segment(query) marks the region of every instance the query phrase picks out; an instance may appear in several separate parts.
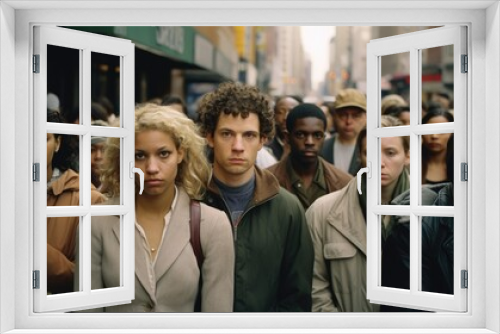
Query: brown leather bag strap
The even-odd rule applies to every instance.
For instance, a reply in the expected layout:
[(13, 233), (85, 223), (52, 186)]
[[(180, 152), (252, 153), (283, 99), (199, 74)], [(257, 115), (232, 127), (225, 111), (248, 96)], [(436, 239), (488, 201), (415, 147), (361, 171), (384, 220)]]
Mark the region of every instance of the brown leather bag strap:
[(204, 260), (201, 244), (200, 233), (200, 222), (201, 218), (200, 207), (200, 203), (195, 200), (190, 200), (190, 228), (191, 236), (190, 241), (197, 259), (198, 264), (200, 271)]

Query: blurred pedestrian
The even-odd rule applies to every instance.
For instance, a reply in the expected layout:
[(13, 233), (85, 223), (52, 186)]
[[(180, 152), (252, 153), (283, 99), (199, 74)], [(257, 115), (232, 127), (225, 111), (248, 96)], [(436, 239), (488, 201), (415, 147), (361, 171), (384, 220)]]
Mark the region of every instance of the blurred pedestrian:
[[(433, 184), (451, 181), (447, 179), (447, 164), (446, 166), (447, 143), (452, 133), (446, 133), (442, 134), (422, 135), (422, 184)], [(428, 111), (426, 115), (422, 120), (422, 124), (430, 124), (450, 122), (454, 121), (453, 115), (444, 109), (440, 108), (433, 108)]]
[(395, 94), (391, 94), (383, 97), (381, 101), (381, 113), (382, 115), (386, 114), (386, 110), (390, 107), (391, 107), (395, 106), (400, 107), (404, 106), (408, 104), (400, 95)]
[(257, 88), (237, 83), (222, 83), (215, 91), (205, 95), (200, 104), (199, 113), (203, 131), (209, 144), (214, 150), (213, 172), (205, 200), (208, 204), (225, 211), (232, 223), (236, 258), (234, 312), (305, 312), (311, 310), (311, 293), (313, 252), (310, 235), (305, 220), (303, 208), (297, 198), (281, 187), (277, 179), (268, 171), (255, 166), (256, 154), (274, 131), (274, 115), (269, 101)]
[[(91, 181), (94, 186), (99, 189), (101, 182), (100, 178), (102, 170), (104, 159), (104, 153), (106, 146), (106, 137), (93, 136), (91, 139)], [(109, 126), (107, 122), (103, 121), (94, 121), (90, 124), (93, 126)]]
[[(73, 292), (75, 276), (75, 261), (76, 257), (77, 233), (80, 217), (47, 217), (47, 289), (49, 294), (53, 294)], [(47, 133), (47, 206), (80, 206), (80, 181), (78, 173), (71, 168), (75, 159), (75, 154), (68, 145), (68, 137), (60, 134)], [(47, 109), (47, 122), (58, 123), (65, 123), (59, 111)], [(91, 189), (91, 204), (97, 204), (105, 200), (92, 184)]]
[(334, 110), (334, 106), (333, 102), (323, 102), (320, 107), (325, 114), (326, 120), (327, 120), (327, 124), (325, 133), (326, 133), (325, 139), (329, 138), (333, 135), (335, 131), (333, 118)]
[(292, 97), (288, 96), (282, 96), (277, 99), (274, 108), (275, 133), (273, 138), (267, 145), (272, 151), (272, 152), (278, 161), (286, 154), (283, 153), (288, 153), (286, 147), (286, 119), (288, 114), (291, 109), (300, 104), (299, 101)]
[(402, 125), (410, 125), (410, 109), (408, 105), (401, 106), (393, 105), (385, 109), (384, 114), (385, 115), (389, 115), (399, 119), (402, 123)]
[(326, 140), (321, 151), (321, 155), (324, 159), (338, 168), (352, 175), (356, 175), (360, 167), (359, 154), (356, 148), (356, 140), (359, 133), (366, 124), (366, 96), (361, 92), (355, 89), (349, 88), (339, 92), (334, 103), (334, 109), (333, 119), (336, 132), (333, 137)]

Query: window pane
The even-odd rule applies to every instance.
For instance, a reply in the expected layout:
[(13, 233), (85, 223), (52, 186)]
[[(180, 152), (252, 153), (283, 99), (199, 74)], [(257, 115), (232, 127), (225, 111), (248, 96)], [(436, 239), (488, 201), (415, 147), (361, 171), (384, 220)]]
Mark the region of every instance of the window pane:
[(426, 113), (431, 110), (437, 108), (442, 108), (449, 111), (453, 114), (454, 71), (453, 45), (424, 49), (421, 50), (422, 78), (422, 103), (423, 109), (422, 118), (424, 118)]
[(453, 294), (454, 249), (454, 217), (422, 217), (422, 291), (449, 294)]
[(112, 137), (108, 138), (95, 136), (91, 136), (91, 174), (92, 184), (109, 200), (99, 204), (117, 205), (121, 205), (123, 202), (121, 198), (120, 183), (121, 139)]
[(92, 236), (91, 251), (92, 280), (91, 289), (93, 290), (117, 287), (121, 286), (121, 256), (120, 252), (121, 224), (119, 216), (92, 216), (92, 228), (91, 232)]
[(47, 45), (47, 109), (59, 112), (63, 119), (58, 123), (67, 123), (80, 124), (81, 117), (80, 112), (80, 95), (79, 91), (80, 79), (80, 50), (57, 46)]
[[(409, 137), (386, 137), (380, 139), (381, 147), (381, 153), (380, 157), (381, 165), (381, 204), (384, 205), (392, 204), (397, 205), (410, 205), (409, 191), (410, 187), (409, 178), (409, 164), (410, 160), (409, 143)], [(401, 195), (406, 192), (406, 196)]]
[(91, 96), (92, 101), (91, 116), (93, 122), (99, 123), (98, 125), (120, 126), (119, 120), (120, 102), (120, 57), (116, 56), (92, 52), (91, 55)]
[[(421, 164), (422, 178), (422, 205), (432, 205), (436, 194), (440, 188), (439, 184), (453, 181), (454, 169), (454, 163), (453, 158), (454, 156), (453, 133), (444, 133), (440, 134), (422, 135), (422, 162)], [(431, 119), (428, 123), (445, 121), (445, 116), (438, 116)]]
[(78, 242), (77, 237), (78, 227), (80, 223), (80, 217), (77, 216), (73, 217), (51, 217), (47, 218), (47, 294), (56, 294), (81, 291), (74, 287), (76, 275), (75, 265), (77, 248)]
[(71, 135), (64, 135), (51, 133), (47, 133), (47, 202), (47, 206), (77, 206), (81, 205), (79, 193), (79, 168), (80, 164), (79, 155), (79, 148), (80, 140), (79, 136)]
[(410, 84), (410, 52), (405, 52), (403, 53), (381, 56), (381, 95), (382, 99), (381, 104), (381, 115), (390, 115), (401, 120), (402, 125), (409, 125), (409, 114)]
[(382, 216), (385, 228), (383, 226), (382, 234), (384, 237), (384, 241), (382, 245), (382, 286), (410, 290), (410, 216)]

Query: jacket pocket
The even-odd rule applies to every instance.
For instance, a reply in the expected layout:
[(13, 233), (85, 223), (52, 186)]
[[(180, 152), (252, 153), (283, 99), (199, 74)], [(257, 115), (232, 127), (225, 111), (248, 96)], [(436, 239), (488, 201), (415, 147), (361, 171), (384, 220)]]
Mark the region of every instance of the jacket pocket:
[(357, 252), (356, 248), (350, 243), (329, 243), (324, 245), (323, 253), (325, 259), (330, 260), (344, 259), (351, 258), (355, 256)]
[(357, 254), (357, 250), (351, 243), (329, 243), (324, 245), (323, 253), (328, 266), (331, 282), (331, 289), (338, 303), (345, 306), (346, 300), (344, 299), (351, 300), (347, 295), (349, 295), (354, 291), (359, 288), (359, 276), (358, 259), (355, 255)]

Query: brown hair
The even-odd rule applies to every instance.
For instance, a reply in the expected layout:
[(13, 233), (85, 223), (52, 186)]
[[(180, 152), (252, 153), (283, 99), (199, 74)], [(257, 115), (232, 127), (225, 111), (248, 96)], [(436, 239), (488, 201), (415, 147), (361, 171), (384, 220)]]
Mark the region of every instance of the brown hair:
[(246, 119), (250, 113), (254, 113), (258, 116), (260, 125), (259, 131), (261, 136), (269, 138), (274, 135), (274, 113), (271, 102), (268, 97), (261, 93), (258, 88), (240, 83), (226, 82), (221, 84), (215, 91), (205, 94), (200, 102), (198, 112), (200, 121), (202, 125), (202, 131), (204, 135), (213, 134), (221, 113), (228, 115), (231, 114), (234, 116), (240, 115)]

